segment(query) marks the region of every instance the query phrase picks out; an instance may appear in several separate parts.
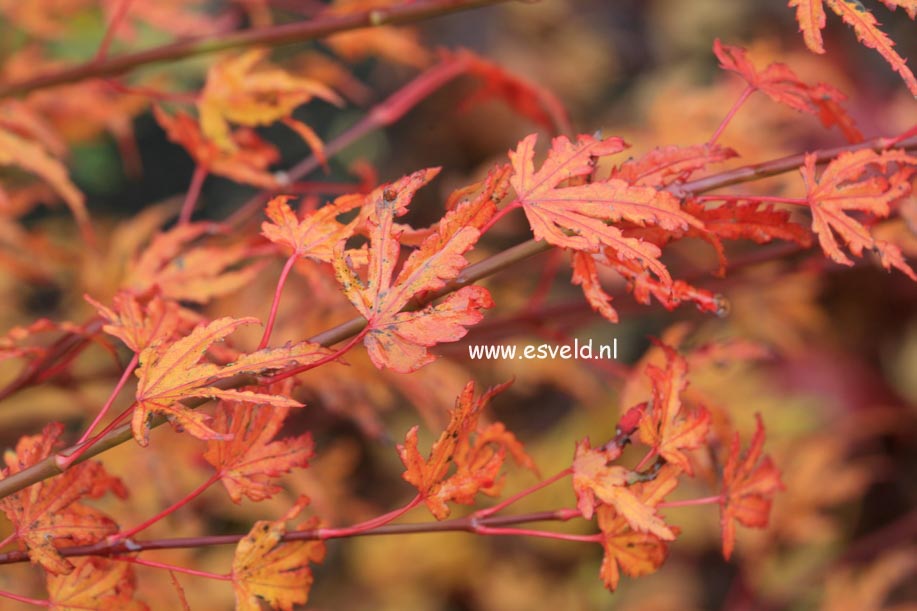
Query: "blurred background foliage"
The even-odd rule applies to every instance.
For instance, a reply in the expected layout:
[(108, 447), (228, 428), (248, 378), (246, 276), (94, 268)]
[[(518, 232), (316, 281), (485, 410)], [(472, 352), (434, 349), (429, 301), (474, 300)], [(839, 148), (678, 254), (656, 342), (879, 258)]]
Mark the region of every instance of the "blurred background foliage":
[[(753, 340), (769, 348), (767, 359), (714, 358), (691, 373), (691, 398), (750, 434), (755, 412), (764, 415), (769, 449), (786, 482), (766, 531), (741, 530), (733, 563), (721, 560), (717, 510), (712, 506), (666, 510), (666, 518), (683, 532), (658, 574), (624, 582), (614, 595), (604, 590), (598, 578), (599, 545), (452, 534), (370, 537), (330, 542), (327, 561), (317, 569), (309, 608), (366, 610), (705, 609), (914, 609), (917, 520), (917, 286), (868, 264), (844, 270), (804, 253), (731, 271), (725, 279), (714, 278), (710, 248), (696, 243), (676, 249), (669, 263), (675, 274), (701, 274), (703, 286), (725, 294), (732, 306), (729, 316), (717, 320), (684, 308), (672, 312), (632, 304), (619, 278), (604, 278), (616, 291), (622, 322), (614, 327), (593, 314), (562, 277), (538, 305), (544, 316), (519, 317), (553, 254), (507, 270), (486, 281), (498, 305), (462, 342), (439, 348), (445, 358), (408, 377), (379, 373), (359, 351), (348, 357), (351, 367), (324, 367), (306, 379), (300, 395), (309, 406), (288, 423), (289, 433), (314, 432), (318, 456), (309, 469), (286, 477), (287, 492), (266, 503), (227, 504), (222, 490), (211, 489), (182, 512), (150, 528), (149, 537), (245, 531), (253, 520), (278, 517), (304, 491), (315, 513), (331, 525), (345, 525), (385, 512), (412, 497), (393, 446), (420, 419), (428, 444), (467, 378), (489, 385), (515, 377), (511, 390), (495, 399), (492, 414), (519, 435), (545, 475), (569, 466), (575, 440), (589, 435), (596, 446), (611, 437), (623, 405), (621, 377), (650, 350), (649, 336), (671, 338), (688, 351), (718, 341)], [(748, 47), (757, 65), (783, 60), (806, 79), (833, 83), (850, 95), (849, 108), (868, 138), (910, 128), (917, 116), (913, 98), (877, 55), (857, 44), (851, 31), (830, 17), (824, 57), (807, 52), (785, 2), (544, 0), (512, 3), (441, 18), (414, 28), (425, 49), (465, 47), (550, 90), (568, 107), (576, 131), (624, 136), (635, 154), (664, 145), (705, 142), (745, 85), (718, 70), (711, 49), (714, 38)], [(124, 263), (175, 210), (195, 167), (185, 151), (166, 140), (142, 96), (93, 97), (76, 86), (33, 103), (46, 111), (104, 243), (102, 260), (85, 258), (68, 215), (60, 207), (18, 206), (11, 191), (3, 211), (0, 329), (45, 317), (78, 321), (92, 314), (81, 294), (109, 297)], [(448, 193), (477, 179), (535, 126), (497, 100), (456, 112), (472, 84), (463, 79), (438, 91), (394, 126), (371, 134), (332, 159), (324, 182), (353, 182), (352, 163), (366, 162), (383, 182), (422, 167), (442, 165), (444, 174), (418, 197), (411, 221), (421, 225), (436, 219)], [(37, 63), (77, 63), (91, 58), (104, 32), (105, 14), (89, 2), (0, 0), (0, 74), (5, 81), (25, 77)], [(296, 113), (328, 142), (411, 77), (429, 58), (388, 41), (364, 57), (326, 43), (283, 47), (272, 56), (286, 67), (314, 62), (315, 51), (343, 66), (348, 103), (342, 110), (317, 102)], [(68, 376), (8, 397), (0, 407), (0, 446), (9, 447), (49, 419), (62, 419), (76, 431), (106, 397), (121, 368), (104, 345), (82, 354)], [(159, 430), (147, 451), (127, 444), (101, 457), (108, 470), (129, 480), (157, 483), (106, 509), (124, 524), (141, 521), (207, 479), (197, 440)], [(296, 18), (296, 3), (271, 2), (138, 2), (123, 35), (113, 42), (112, 54), (153, 46), (187, 33), (218, 35), (242, 24)], [(840, 134), (823, 130), (817, 122), (755, 96), (721, 139), (741, 154), (727, 168), (842, 143)], [(283, 299), (276, 340), (306, 337), (352, 316), (324, 271), (301, 261)], [(507, 342), (523, 345), (574, 336), (602, 343), (617, 337), (622, 359), (607, 367), (569, 361), (473, 363), (466, 358), (468, 343)], [(206, 315), (266, 315), (280, 263), (272, 262), (245, 291), (213, 300)], [(138, 71), (128, 81), (168, 92), (197, 89), (212, 58), (201, 57)], [(204, 186), (201, 217), (223, 219), (254, 191), (213, 176)], [(225, 584), (181, 576), (192, 609), (228, 609), (232, 594)], [(178, 608), (168, 574), (140, 567), (140, 596), (156, 609)], [(160, 551), (157, 560), (209, 570), (224, 569), (232, 549)], [(882, 11), (884, 26), (904, 57), (917, 58), (915, 27), (904, 15)], [(519, 512), (573, 505), (572, 490), (560, 484), (522, 501)], [(260, 132), (280, 148), (285, 168), (309, 153), (292, 132), (270, 128)], [(17, 565), (0, 570), (0, 589), (43, 588), (35, 568)], [(746, 187), (791, 196), (802, 188), (798, 175), (788, 174)], [(526, 227), (518, 217), (486, 243), (493, 252), (521, 240)], [(517, 490), (535, 483), (530, 472), (510, 475), (505, 490)], [(679, 489), (679, 498), (705, 497), (708, 483), (699, 475), (695, 489)], [(0, 363), (3, 382), (16, 376), (18, 363)], [(40, 260), (23, 254), (24, 246), (42, 250)], [(254, 345), (258, 338), (240, 333), (239, 345)], [(20, 181), (19, 174), (3, 169), (3, 181)], [(909, 257), (917, 256), (912, 224)], [(887, 231), (908, 234), (901, 221)]]

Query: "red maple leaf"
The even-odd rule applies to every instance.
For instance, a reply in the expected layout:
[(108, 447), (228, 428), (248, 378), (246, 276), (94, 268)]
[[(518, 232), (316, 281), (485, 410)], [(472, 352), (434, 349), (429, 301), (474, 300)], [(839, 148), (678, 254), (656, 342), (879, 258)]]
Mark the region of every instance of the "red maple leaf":
[(399, 454), (406, 469), (402, 477), (416, 487), (433, 515), (441, 521), (451, 513), (447, 503), (472, 504), (478, 492), (493, 496), (498, 494), (502, 483), (499, 474), (508, 451), (518, 464), (535, 471), (535, 466), (513, 434), (505, 429), (502, 423), (497, 422), (481, 428), (478, 423), (481, 413), (493, 396), (508, 387), (509, 382), (487, 390), (480, 397), (474, 398), (474, 382), (470, 381), (457, 399), (449, 424), (432, 447), (429, 458), (425, 459), (418, 449), (418, 426), (409, 429), (404, 444), (398, 447)]
[(723, 472), (723, 490), (721, 500), (721, 525), (723, 536), (723, 556), (728, 560), (733, 552), (735, 541), (735, 521), (753, 528), (764, 528), (767, 524), (774, 494), (783, 488), (779, 471), (768, 456), (761, 457), (765, 436), (764, 428), (760, 415), (756, 415), (757, 427), (745, 456), (740, 456), (740, 439), (737, 431), (733, 437)]

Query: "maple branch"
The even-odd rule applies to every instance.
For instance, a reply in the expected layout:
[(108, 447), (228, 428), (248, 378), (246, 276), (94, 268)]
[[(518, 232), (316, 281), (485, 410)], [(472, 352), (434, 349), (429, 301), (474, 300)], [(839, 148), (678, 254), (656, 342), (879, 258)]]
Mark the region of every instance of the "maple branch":
[(101, 42), (92, 61), (96, 63), (104, 61), (117, 30), (127, 15), (128, 11), (133, 0), (119, 0), (108, 24), (105, 33)]
[[(803, 153), (723, 172), (670, 187), (668, 190), (681, 197), (687, 197), (738, 183), (753, 181), (794, 170), (803, 165), (805, 157)], [(500, 271), (537, 254), (550, 250), (552, 246), (543, 241), (529, 240), (467, 267), (453, 280), (437, 291), (430, 292), (424, 299), (412, 303), (411, 308), (436, 299)], [(63, 472), (61, 465), (51, 456), (0, 481), (0, 499)], [(326, 346), (330, 346), (353, 337), (366, 327), (366, 319), (357, 317), (312, 337), (309, 341)], [(121, 425), (84, 450), (77, 462), (81, 462), (104, 452), (127, 441), (132, 438), (130, 425)], [(889, 138), (875, 138), (868, 141), (813, 152), (818, 162), (823, 164), (841, 153), (866, 149), (881, 150), (887, 146)], [(257, 377), (246, 375), (218, 381), (215, 386), (222, 388), (235, 388), (258, 383)], [(898, 142), (898, 148), (905, 150), (917, 150), (917, 136)], [(191, 399), (183, 403), (192, 409), (206, 403), (208, 399)], [(164, 417), (158, 416), (151, 421), (151, 429), (165, 423)], [(63, 451), (65, 453), (79, 449), (74, 447)]]
[[(321, 540), (351, 538), (355, 537), (448, 532), (465, 532), (479, 535), (482, 528), (498, 528), (535, 522), (566, 521), (582, 516), (578, 509), (560, 509), (551, 511), (543, 511), (511, 516), (495, 516), (479, 519), (473, 515), (441, 521), (394, 524), (386, 524), (373, 529), (350, 533), (348, 528), (336, 529), (318, 529), (286, 532), (282, 537), (283, 541)], [(143, 541), (123, 540), (115, 542), (103, 541), (90, 545), (64, 547), (57, 551), (64, 557), (100, 556), (112, 557), (154, 566), (160, 564), (121, 555), (164, 549), (183, 549), (222, 545), (235, 545), (248, 534), (217, 535), (161, 539)], [(29, 558), (27, 551), (15, 550), (0, 555), (0, 565), (28, 562)]]
[(178, 221), (178, 225), (185, 225), (189, 223), (195, 207), (200, 196), (202, 188), (208, 174), (206, 166), (198, 164), (195, 168), (190, 185), (183, 203)]
[(0, 98), (22, 95), (37, 90), (87, 79), (120, 75), (142, 66), (166, 62), (233, 49), (260, 46), (273, 47), (319, 39), (340, 32), (389, 25), (407, 24), (449, 14), (504, 2), (509, 0), (425, 0), (340, 15), (328, 15), (302, 21), (246, 30), (214, 37), (206, 36), (193, 37), (150, 49), (121, 55), (99, 62), (94, 60), (46, 74), (0, 86)]

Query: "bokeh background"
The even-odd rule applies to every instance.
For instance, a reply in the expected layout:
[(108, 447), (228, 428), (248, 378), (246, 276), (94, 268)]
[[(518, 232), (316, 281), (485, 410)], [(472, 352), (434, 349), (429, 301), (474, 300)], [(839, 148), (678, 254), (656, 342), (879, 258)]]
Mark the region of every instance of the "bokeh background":
[[(492, 413), (519, 436), (546, 475), (570, 465), (574, 441), (589, 435), (596, 445), (610, 438), (622, 408), (622, 378), (650, 349), (650, 337), (664, 338), (689, 350), (712, 341), (753, 341), (767, 347), (768, 359), (716, 359), (692, 372), (690, 393), (749, 435), (757, 412), (768, 426), (768, 450), (783, 473), (784, 484), (766, 531), (740, 530), (736, 558), (722, 561), (716, 507), (678, 508), (665, 513), (683, 531), (661, 571), (606, 592), (597, 576), (602, 551), (599, 545), (452, 534), (369, 537), (329, 543), (327, 561), (316, 569), (309, 608), (331, 610), (846, 609), (916, 608), (917, 454), (917, 285), (866, 261), (850, 269), (829, 264), (812, 250), (741, 266), (722, 279), (714, 277), (710, 248), (694, 243), (675, 249), (668, 260), (674, 275), (692, 275), (699, 285), (726, 295), (732, 307), (725, 318), (632, 303), (619, 278), (607, 277), (623, 321), (614, 327), (590, 312), (564, 270), (531, 315), (519, 316), (557, 255), (543, 255), (486, 280), (498, 306), (463, 341), (437, 350), (444, 358), (410, 377), (377, 372), (360, 352), (348, 357), (352, 367), (323, 367), (299, 390), (308, 407), (288, 424), (288, 434), (313, 431), (318, 454), (310, 468), (285, 478), (287, 492), (266, 503), (232, 506), (217, 487), (148, 532), (151, 537), (243, 532), (253, 520), (278, 517), (300, 492), (311, 495), (313, 512), (332, 525), (346, 525), (382, 513), (412, 498), (393, 446), (412, 425), (423, 423), (425, 444), (433, 440), (458, 392), (470, 377), (485, 385), (516, 378), (512, 388), (494, 401)], [(641, 1), (547, 0), (511, 3), (435, 19), (412, 29), (413, 40), (435, 58), (436, 49), (466, 47), (551, 92), (566, 106), (576, 132), (623, 136), (636, 154), (660, 145), (701, 143), (709, 137), (745, 84), (718, 70), (711, 50), (714, 38), (747, 47), (756, 64), (784, 61), (806, 80), (830, 82), (850, 95), (848, 107), (866, 137), (895, 134), (917, 123), (917, 105), (895, 74), (839, 20), (828, 17), (824, 57), (808, 53), (786, 3), (748, 0)], [(117, 270), (177, 208), (195, 166), (184, 150), (167, 140), (142, 97), (120, 97), (96, 114), (51, 113), (79, 100), (58, 94), (41, 103), (68, 152), (65, 159), (108, 248), (104, 265), (83, 258), (68, 212), (45, 197), (25, 209), (8, 202), (0, 220), (0, 329), (43, 317), (78, 321), (92, 312), (81, 295), (110, 296)], [(478, 179), (526, 134), (545, 131), (497, 99), (457, 111), (476, 83), (462, 78), (435, 93), (393, 126), (372, 133), (331, 160), (329, 173), (314, 180), (355, 183), (353, 163), (369, 163), (381, 182), (430, 165), (443, 166), (441, 177), (416, 198), (410, 221), (420, 226), (436, 219), (450, 191)], [(104, 31), (104, 14), (91, 2), (0, 0), (0, 79), (29, 75), (21, 54), (38, 52), (44, 61), (74, 63), (91, 58)], [(316, 102), (296, 112), (328, 142), (415, 75), (427, 60), (415, 47), (350, 57), (331, 43), (286, 46), (273, 57), (292, 66), (318, 52), (346, 66), (348, 103), (342, 110)], [(70, 376), (17, 394), (0, 402), (0, 446), (9, 447), (50, 419), (63, 420), (76, 432), (105, 398), (120, 370), (103, 348), (89, 347)], [(130, 480), (157, 484), (107, 510), (132, 524), (185, 494), (209, 475), (194, 439), (157, 430), (149, 452), (128, 444), (103, 456), (106, 468)], [(181, 21), (189, 33), (152, 20), (157, 3), (136, 1), (144, 9), (114, 43), (113, 54), (146, 47), (188, 33), (213, 34), (269, 18), (280, 22), (323, 10), (320, 2), (164, 2), (159, 9), (189, 10), (200, 19)], [(741, 153), (725, 168), (844, 143), (840, 134), (756, 94), (720, 139)], [(329, 274), (303, 264), (290, 281), (276, 338), (305, 338), (353, 315), (333, 299)], [(573, 336), (605, 343), (617, 338), (622, 359), (606, 368), (561, 361), (476, 363), (467, 360), (468, 343), (504, 342), (525, 345)], [(281, 261), (274, 261), (242, 292), (212, 301), (206, 315), (266, 315)], [(168, 91), (191, 91), (200, 86), (209, 59), (205, 57), (145, 69), (131, 82)], [(255, 191), (213, 176), (204, 185), (199, 218), (224, 219)], [(180, 577), (192, 609), (230, 609), (233, 595), (225, 583)], [(915, 22), (868, 1), (902, 55), (917, 63)], [(231, 549), (165, 551), (157, 558), (177, 564), (225, 572)], [(167, 574), (140, 568), (140, 594), (155, 609), (178, 608)], [(881, 226), (917, 257), (917, 198), (901, 204), (903, 219)], [(0, 569), (0, 588), (42, 594), (39, 570), (21, 566)], [(519, 503), (518, 512), (572, 506), (573, 490), (561, 483)], [(309, 154), (304, 144), (282, 127), (260, 131), (281, 148), (284, 168)], [(510, 217), (484, 245), (492, 253), (526, 238), (523, 217)], [(790, 174), (740, 188), (791, 197), (803, 188), (798, 174)], [(26, 228), (32, 246), (46, 245), (47, 258), (24, 257), (16, 228)], [(679, 489), (679, 498), (707, 496), (711, 482), (699, 479)], [(507, 492), (535, 483), (531, 473), (510, 473)], [(20, 362), (0, 363), (3, 381), (16, 376)], [(19, 185), (20, 175), (0, 167), (0, 180)], [(730, 253), (742, 262), (759, 247), (748, 246)], [(247, 227), (254, 236), (260, 216)], [(418, 509), (408, 519), (427, 519)]]

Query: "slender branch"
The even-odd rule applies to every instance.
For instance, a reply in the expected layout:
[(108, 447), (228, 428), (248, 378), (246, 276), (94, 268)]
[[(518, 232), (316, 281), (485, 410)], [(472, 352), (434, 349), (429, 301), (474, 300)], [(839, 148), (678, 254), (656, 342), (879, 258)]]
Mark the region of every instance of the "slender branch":
[(116, 556), (116, 560), (124, 561), (144, 566), (182, 573), (195, 576), (224, 581), (231, 581), (231, 576), (204, 571), (186, 568), (170, 564), (127, 556)]
[[(806, 154), (797, 154), (759, 164), (731, 170), (670, 187), (670, 191), (683, 197), (702, 193), (733, 184), (752, 181), (793, 170), (803, 165)], [(439, 290), (427, 294), (423, 302), (431, 301), (464, 287), (551, 248), (546, 242), (529, 240), (501, 252), (466, 268), (452, 281)], [(0, 499), (28, 486), (60, 474), (63, 470), (53, 455), (0, 481)], [(359, 333), (366, 325), (365, 319), (358, 317), (312, 337), (310, 341), (326, 346), (330, 346), (350, 338)], [(80, 461), (93, 457), (129, 440), (131, 436), (130, 425), (124, 425), (113, 430), (88, 448), (80, 457)], [(813, 152), (819, 162), (827, 161), (843, 152), (870, 149), (882, 150), (887, 142), (888, 138), (877, 138), (860, 143)], [(223, 388), (234, 388), (258, 383), (256, 377), (246, 375), (219, 381), (214, 385)], [(917, 149), (917, 137), (911, 137), (899, 143), (900, 148), (908, 150)], [(207, 399), (191, 399), (183, 403), (192, 409), (205, 403)], [(156, 416), (151, 423), (152, 428), (165, 423), (164, 418)], [(422, 305), (421, 301), (410, 305)]]
[[(429, 522), (388, 524), (357, 532), (352, 529), (319, 529), (288, 532), (281, 538), (285, 541), (322, 540), (350, 538), (361, 536), (373, 536), (447, 532), (465, 532), (475, 534), (482, 528), (496, 528), (536, 522), (566, 521), (582, 516), (577, 509), (561, 509), (508, 516), (495, 516), (479, 519), (473, 515), (449, 520)], [(65, 557), (98, 556), (118, 556), (152, 550), (198, 548), (206, 546), (236, 545), (247, 534), (233, 534), (150, 540), (146, 541), (123, 540), (112, 542), (103, 540), (95, 544), (60, 548), (58, 552)], [(27, 551), (15, 550), (0, 555), (0, 565), (29, 562)]]
[(147, 50), (120, 55), (101, 62), (93, 61), (6, 85), (0, 87), (0, 98), (21, 95), (37, 90), (93, 78), (108, 77), (123, 74), (141, 66), (174, 61), (185, 58), (227, 50), (257, 46), (278, 46), (318, 39), (340, 32), (384, 25), (399, 25), (425, 20), (434, 17), (500, 3), (508, 0), (425, 0), (340, 15), (326, 15), (303, 21), (247, 30), (213, 37), (208, 36), (194, 37)]
[(201, 192), (208, 173), (206, 166), (198, 164), (195, 168), (192, 179), (181, 209), (178, 224), (184, 225), (190, 222), (195, 207), (200, 197)]
[(724, 498), (720, 495), (715, 495), (701, 498), (684, 500), (679, 501), (661, 502), (657, 504), (657, 507), (664, 508), (671, 508), (702, 505), (715, 504), (720, 503)]
[(134, 353), (117, 384), (110, 394), (109, 397), (95, 418), (82, 435), (77, 442), (77, 444), (82, 444), (88, 439), (94, 429), (104, 417), (107, 413), (123, 387), (138, 364), (139, 357), (139, 353)]
[(572, 467), (565, 469), (550, 477), (541, 481), (536, 484), (509, 497), (496, 505), (475, 512), (475, 516), (480, 520), (496, 513), (515, 503), (521, 499), (542, 489), (572, 474)]
[(745, 102), (756, 89), (749, 85), (743, 91), (731, 108), (707, 143), (708, 146), (712, 146), (723, 132), (738, 111)]
[(220, 473), (215, 473), (199, 486), (169, 507), (140, 524), (128, 530), (116, 533), (110, 537), (111, 542), (130, 538), (137, 533), (142, 531), (176, 511), (190, 502), (208, 489), (213, 484), (220, 479)]
[(18, 595), (4, 590), (0, 590), (0, 597), (5, 598), (32, 605), (46, 607), (50, 607), (50, 602), (46, 600), (36, 599)]
[(288, 276), (298, 258), (298, 255), (295, 251), (287, 260), (281, 272), (276, 288), (270, 312), (261, 341), (258, 346), (258, 350), (265, 348), (269, 342), (275, 322), (281, 296)]
[(115, 33), (127, 15), (128, 11), (133, 0), (120, 0), (115, 8), (107, 27), (103, 38), (92, 61), (98, 63), (104, 61), (108, 53), (108, 51), (114, 39)]

